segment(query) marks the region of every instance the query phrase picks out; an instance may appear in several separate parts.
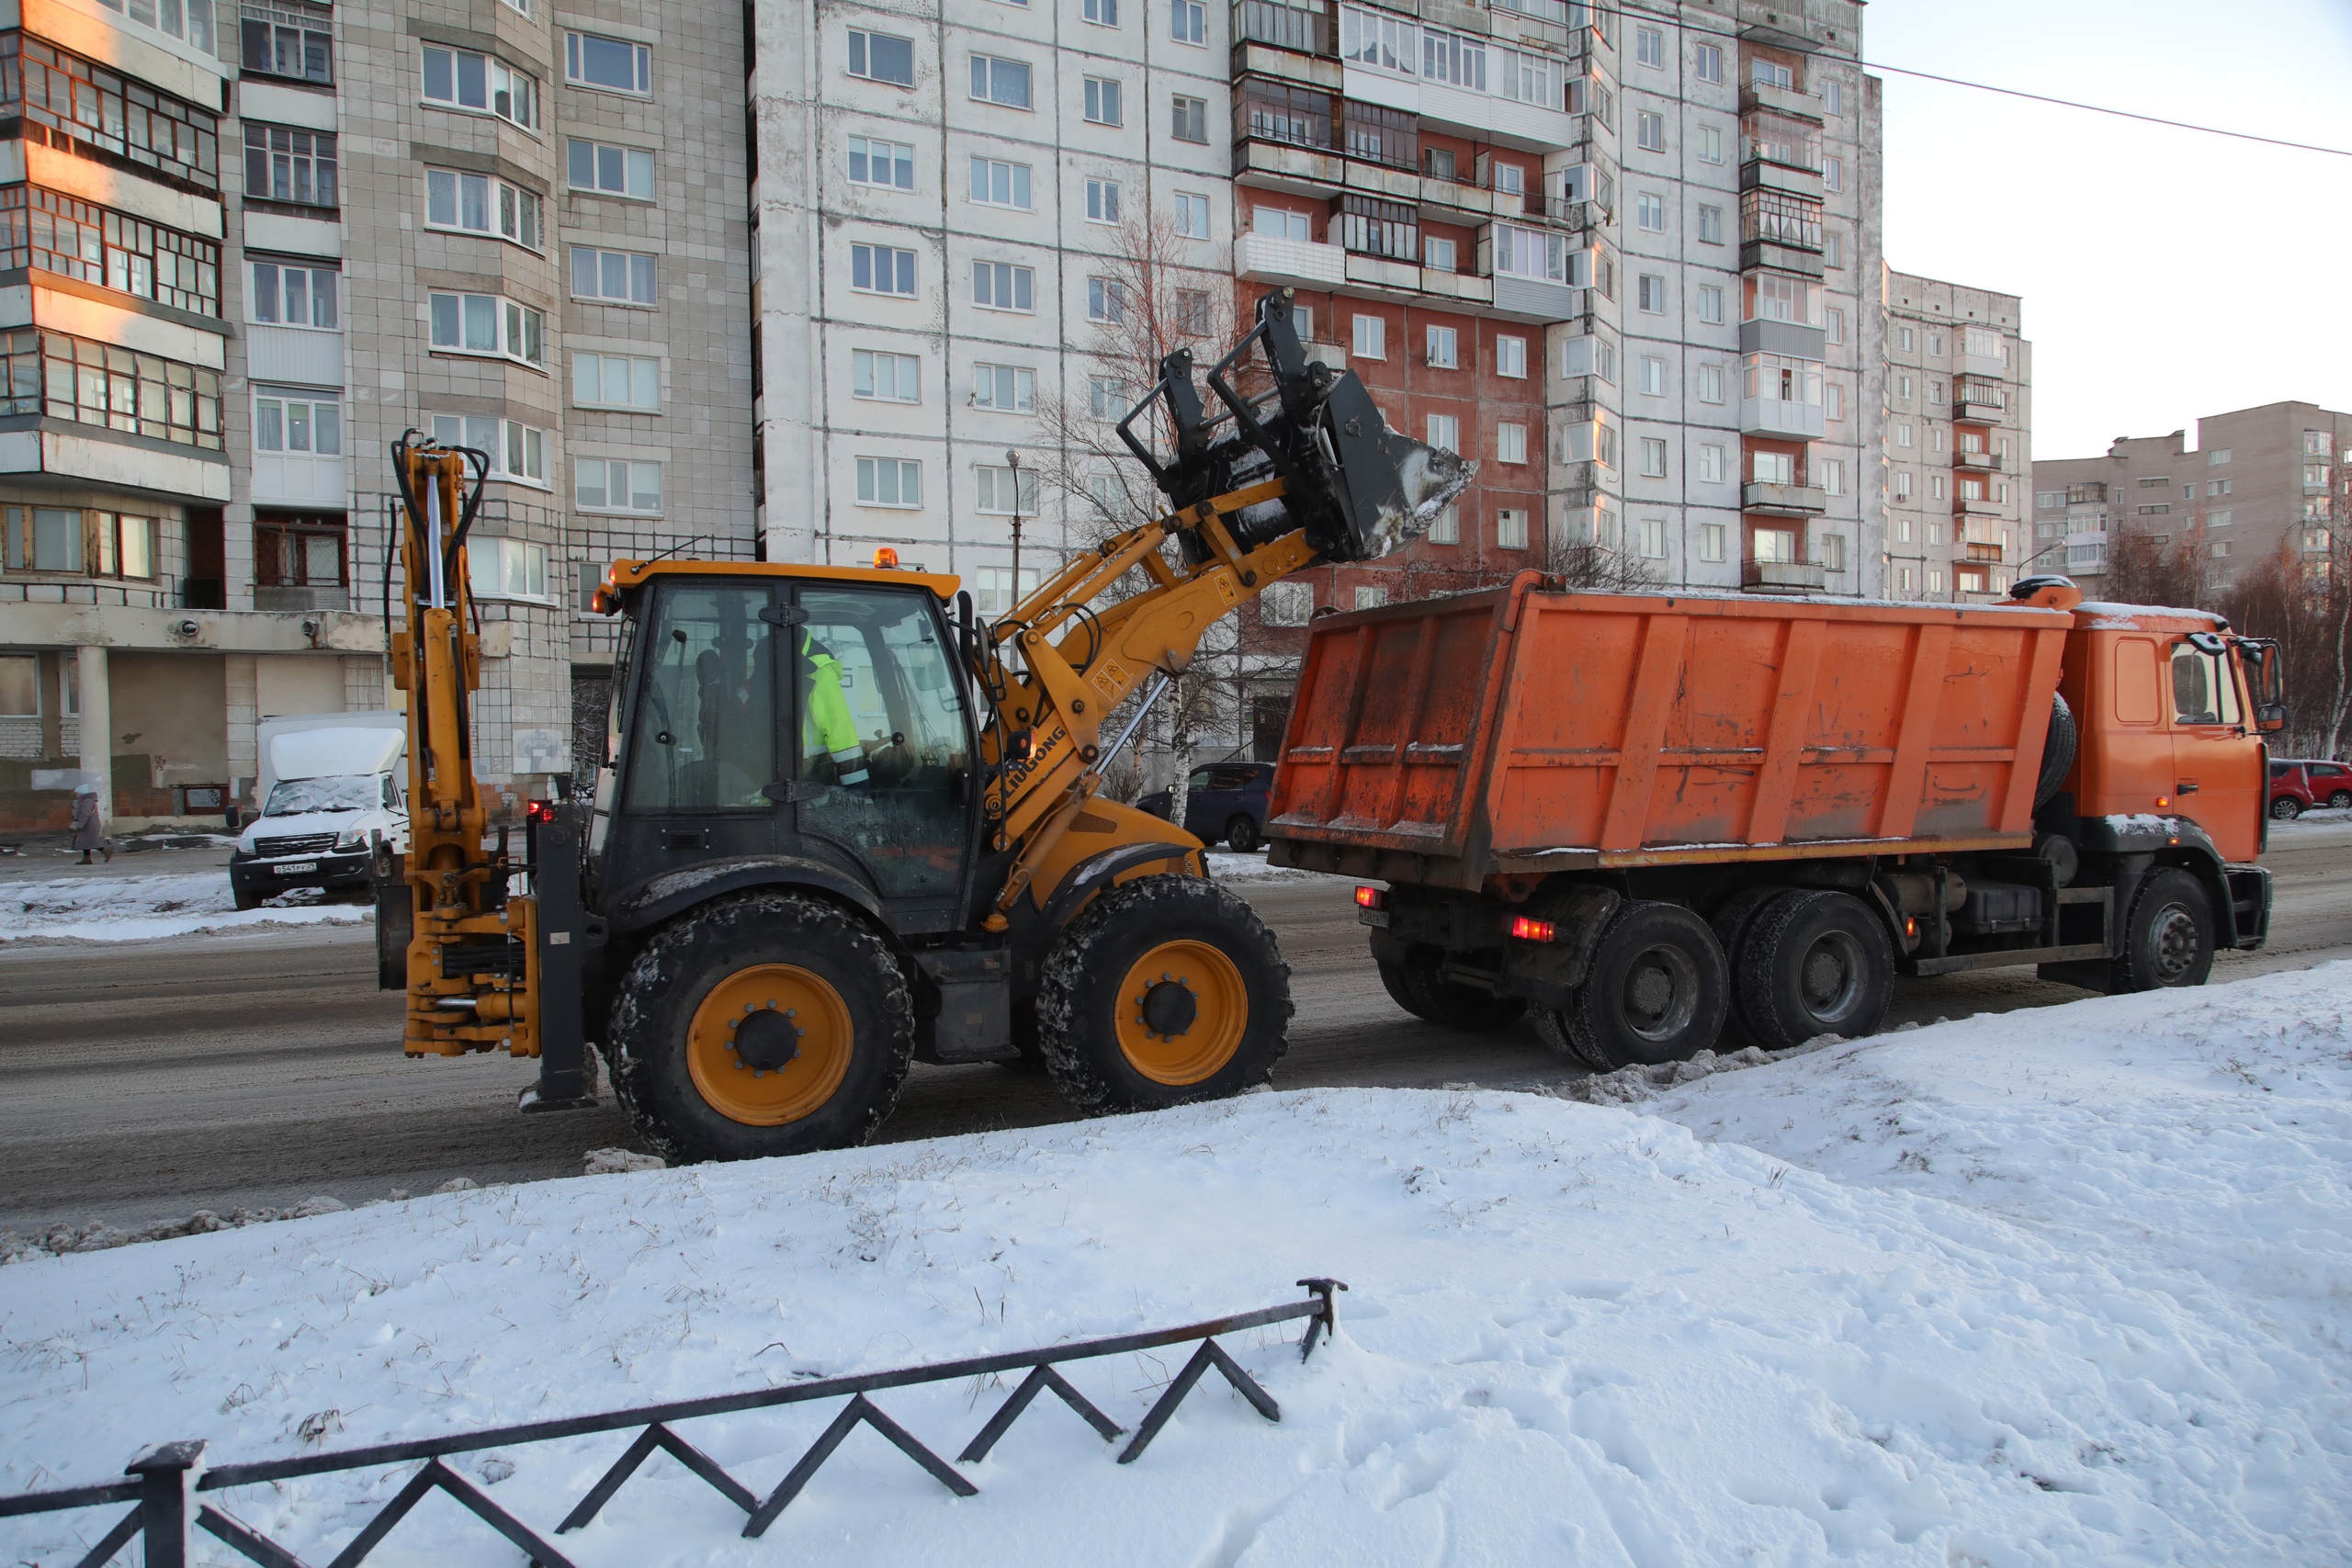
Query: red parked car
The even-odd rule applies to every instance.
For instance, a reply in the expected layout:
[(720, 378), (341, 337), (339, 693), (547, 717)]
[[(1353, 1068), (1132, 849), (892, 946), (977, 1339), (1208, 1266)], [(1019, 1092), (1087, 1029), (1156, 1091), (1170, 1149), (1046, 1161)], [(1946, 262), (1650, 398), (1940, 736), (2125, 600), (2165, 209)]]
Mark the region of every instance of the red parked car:
[(2269, 768), (2269, 811), (2275, 820), (2292, 820), (2307, 809), (2324, 807), (2334, 808), (2352, 807), (2352, 764), (2324, 761), (2273, 761)]

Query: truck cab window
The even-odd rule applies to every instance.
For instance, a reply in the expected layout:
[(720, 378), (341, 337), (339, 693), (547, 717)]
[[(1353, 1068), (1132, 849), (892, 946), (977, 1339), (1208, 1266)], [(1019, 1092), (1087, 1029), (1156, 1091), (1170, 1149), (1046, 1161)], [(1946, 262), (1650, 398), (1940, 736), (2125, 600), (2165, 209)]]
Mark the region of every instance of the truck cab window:
[(665, 588), (657, 603), (649, 635), (637, 650), (643, 688), (628, 763), (628, 805), (640, 810), (773, 809), (764, 788), (775, 779), (772, 625), (760, 617), (770, 603), (770, 590), (762, 584), (749, 587), (684, 585)]
[(2190, 725), (2235, 725), (2241, 722), (2237, 695), (2225, 654), (2206, 654), (2185, 643), (2176, 646), (2171, 656), (2176, 723)]

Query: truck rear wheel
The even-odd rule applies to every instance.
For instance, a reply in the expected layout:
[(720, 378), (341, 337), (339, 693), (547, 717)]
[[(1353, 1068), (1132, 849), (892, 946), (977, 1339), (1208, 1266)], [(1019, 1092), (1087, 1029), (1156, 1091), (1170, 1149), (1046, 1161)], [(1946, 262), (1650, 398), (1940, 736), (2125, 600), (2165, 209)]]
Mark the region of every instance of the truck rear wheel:
[(684, 915), (652, 937), (623, 978), (610, 1015), (614, 1088), (642, 1135), (673, 1163), (788, 1155), (862, 1145), (893, 1109), (911, 1059), (914, 1013), (904, 974), (884, 941), (834, 906), (797, 893), (763, 893), (711, 904)]
[(1765, 1050), (1786, 1050), (1826, 1033), (1852, 1038), (1876, 1032), (1892, 1001), (1894, 973), (1893, 946), (1881, 920), (1860, 900), (1846, 893), (1795, 889), (1780, 895), (1755, 916), (1742, 941), (1734, 976), (1738, 1010), (1748, 1030)]
[(1718, 1041), (1728, 1007), (1728, 975), (1722, 949), (1708, 923), (1686, 908), (1660, 902), (1634, 902), (1623, 906), (1599, 936), (1583, 982), (1566, 1009), (1539, 1013), (1539, 1029), (1555, 1047), (1564, 1043), (1596, 1070), (1684, 1060)]
[(1274, 937), (1246, 901), (1216, 884), (1187, 875), (1162, 873), (1105, 891), (1071, 922), (1044, 965), (1037, 1005), (1041, 1047), (1057, 1085), (1074, 1106), (1090, 1112), (1149, 1110), (1229, 1096), (1266, 1081), (1287, 1047), (1290, 971)]
[(2204, 984), (2210, 973), (2215, 949), (2215, 925), (2209, 894), (2194, 875), (2173, 866), (2153, 871), (2142, 883), (2125, 920), (2121, 950), (2110, 964), (2110, 996), (2163, 988), (2190, 987)]
[(1447, 1028), (1474, 1032), (1488, 1032), (1508, 1027), (1524, 1014), (1527, 1004), (1520, 998), (1496, 995), (1479, 988), (1442, 979), (1438, 972), (1445, 953), (1430, 944), (1414, 943), (1402, 963), (1379, 964), (1385, 987), (1398, 1005), (1418, 1017)]

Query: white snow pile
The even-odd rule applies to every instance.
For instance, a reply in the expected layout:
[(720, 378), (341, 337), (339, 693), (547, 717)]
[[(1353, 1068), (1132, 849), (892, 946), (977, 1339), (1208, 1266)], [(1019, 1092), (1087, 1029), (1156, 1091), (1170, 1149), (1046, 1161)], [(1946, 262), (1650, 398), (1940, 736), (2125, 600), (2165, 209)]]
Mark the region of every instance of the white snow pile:
[(2306, 829), (2340, 828), (2352, 820), (2352, 808), (2313, 807), (2305, 809), (2295, 818), (2282, 820), (2274, 818), (2270, 825), (2270, 831), (2274, 837), (2283, 833), (2290, 835)]
[(1226, 851), (1211, 851), (1206, 855), (1210, 878), (1222, 882), (1347, 881), (1351, 879), (1300, 868), (1276, 866), (1270, 863), (1266, 851), (1240, 853)]
[[(213, 1463), (355, 1446), (1179, 1324), (1292, 1297), (1302, 1275), (1347, 1279), (1339, 1342), (1306, 1361), (1273, 1330), (1228, 1344), (1283, 1405), (1269, 1425), (1211, 1377), (1132, 1467), (1051, 1399), (1036, 1403), (954, 1498), (871, 1432), (854, 1433), (760, 1543), (739, 1540), (741, 1515), (664, 1457), (562, 1545), (582, 1564), (762, 1563), (1518, 1564), (2311, 1564), (2352, 1561), (2351, 968), (2336, 967), (1939, 1026), (1707, 1077), (1634, 1111), (1521, 1094), (1344, 1089), (1259, 1095), (1171, 1113), (750, 1164), (495, 1188), (0, 1269), (0, 1489), (99, 1481), (153, 1440), (207, 1437)], [(310, 1562), (328, 1561), (413, 1466), (212, 1495)], [(628, 1441), (616, 1434), (471, 1454), (456, 1461), (505, 1508), (549, 1530)], [(684, 1423), (684, 1434), (757, 1492), (773, 1487), (840, 1406), (831, 1401)], [(373, 1560), (408, 1564), (508, 1562), (513, 1551), (445, 1498), (405, 1520)], [(967, 1383), (877, 1394), (890, 1416), (952, 1457), (1009, 1390)], [(1087, 1395), (1131, 1427), (1184, 1351), (1065, 1367)], [(0, 1522), (6, 1555), (70, 1561), (119, 1510)]]
[(373, 920), (373, 906), (327, 901), (320, 889), (299, 889), (281, 895), (251, 910), (236, 911), (227, 873), (218, 872), (107, 875), (0, 883), (0, 942), (30, 939), (96, 941), (130, 941), (266, 925), (358, 922)]

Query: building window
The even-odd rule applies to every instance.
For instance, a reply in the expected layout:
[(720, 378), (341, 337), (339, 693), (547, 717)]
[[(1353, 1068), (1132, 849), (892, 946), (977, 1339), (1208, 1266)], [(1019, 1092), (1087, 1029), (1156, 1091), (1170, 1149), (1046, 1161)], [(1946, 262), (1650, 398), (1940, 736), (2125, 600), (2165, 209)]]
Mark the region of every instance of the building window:
[(1016, 471), (1009, 467), (979, 467), (976, 468), (976, 510), (984, 514), (1008, 514), (1035, 515), (1038, 508), (1038, 475), (1035, 469), (1025, 468), (1017, 471), (1017, 487), (1015, 481)]
[(585, 458), (575, 461), (575, 504), (581, 509), (656, 514), (662, 511), (662, 464), (655, 462)]
[(1843, 190), (1843, 161), (1841, 157), (1832, 155), (1824, 157), (1822, 167), (1825, 186), (1828, 191), (1837, 192)]
[(1666, 361), (1660, 357), (1644, 355), (1640, 361), (1640, 389), (1643, 394), (1652, 396), (1664, 396), (1666, 391)]
[(567, 140), (568, 185), (572, 189), (648, 201), (654, 198), (654, 157), (651, 151), (598, 143), (576, 138)]
[(1641, 274), (1637, 278), (1637, 309), (1645, 313), (1663, 314), (1666, 309), (1666, 281), (1662, 275)]
[(1527, 460), (1527, 427), (1521, 423), (1504, 422), (1497, 424), (1497, 461), (1507, 464), (1524, 464)]
[(883, 457), (861, 457), (855, 459), (857, 503), (875, 507), (916, 508), (922, 505), (921, 465), (917, 460)]
[(1910, 401), (1914, 396), (1913, 378), (1905, 375), (1897, 378), (1897, 400), (1903, 401)]
[(423, 100), (429, 106), (492, 115), (527, 130), (536, 130), (539, 123), (537, 78), (481, 53), (425, 44), (422, 46)]
[(221, 450), (218, 372), (50, 330), (24, 328), (0, 333), (0, 357), (5, 357), (6, 391), (0, 391), (0, 412), (71, 421), (210, 450)]
[(1914, 427), (1908, 423), (1897, 423), (1894, 428), (1897, 447), (1907, 448), (1913, 446)]
[(853, 397), (865, 400), (915, 403), (920, 401), (920, 358), (915, 355), (858, 349), (853, 351)]
[(970, 199), (975, 203), (1029, 210), (1032, 207), (1032, 165), (975, 156), (970, 161)]
[(915, 294), (915, 252), (859, 243), (852, 245), (852, 287), (854, 290), (912, 298)]
[(1270, 583), (1261, 593), (1261, 616), (1265, 625), (1295, 626), (1306, 625), (1312, 617), (1314, 607), (1314, 591), (1310, 584), (1292, 581)]
[(659, 360), (653, 357), (575, 352), (573, 365), (573, 401), (578, 405), (655, 412), (659, 407)]
[(1697, 290), (1698, 313), (1701, 322), (1708, 324), (1722, 324), (1724, 321), (1724, 291), (1721, 287), (1713, 285), (1701, 285)]
[(2207, 494), (2211, 497), (2232, 493), (2233, 480), (2227, 478), (2209, 481), (2207, 485)]
[(1175, 41), (1196, 45), (1205, 44), (1205, 6), (1202, 0), (1170, 0), (1170, 37)]
[(1022, 109), (1031, 108), (1031, 68), (1027, 63), (974, 53), (969, 60), (969, 96), (973, 99)]
[(1114, 377), (1093, 376), (1088, 378), (1089, 411), (1092, 418), (1105, 422), (1118, 420), (1127, 412), (1132, 401), (1131, 394), (1125, 383)]
[[(75, 508), (11, 506), (6, 507), (6, 566), (10, 570), (67, 573), (82, 573), (85, 552), (85, 526), (83, 513)], [(38, 714), (37, 705), (24, 707), (23, 715)]]
[(1563, 235), (1498, 222), (1492, 226), (1492, 265), (1494, 273), (1579, 288), (1587, 286), (1589, 254), (1580, 249), (1570, 252)]
[(1561, 375), (1565, 378), (1593, 376), (1613, 385), (1616, 379), (1616, 353), (1614, 345), (1605, 339), (1587, 334), (1563, 340)]
[(250, 122), (244, 124), (247, 197), (327, 209), (338, 207), (337, 157), (336, 138), (331, 134)]
[(1119, 26), (1119, 0), (1083, 0), (1082, 15), (1085, 21), (1098, 26), (1115, 28)]
[(1724, 482), (1725, 472), (1725, 447), (1716, 444), (1708, 444), (1699, 446), (1697, 457), (1697, 477), (1701, 482), (1713, 483)]
[(566, 33), (566, 80), (571, 85), (640, 96), (650, 94), (650, 51), (648, 46), (591, 33), (571, 32)]
[(1843, 268), (1844, 263), (1843, 235), (1838, 231), (1824, 230), (1822, 236), (1822, 250), (1826, 266), (1833, 268)]
[(430, 344), (434, 351), (505, 356), (540, 368), (545, 364), (545, 320), (541, 311), (493, 295), (429, 292)]
[(1179, 95), (1171, 99), (1171, 136), (1178, 141), (1204, 144), (1208, 141), (1207, 126), (1207, 104), (1205, 99)]
[(1514, 334), (1498, 334), (1495, 341), (1495, 371), (1498, 376), (1514, 378), (1524, 378), (1527, 373), (1527, 339)]
[(1343, 195), (1337, 224), (1343, 246), (1350, 251), (1409, 263), (1419, 261), (1419, 210), (1417, 207), (1355, 195)]
[(248, 315), (255, 322), (339, 332), (339, 274), (332, 268), (293, 265), (256, 261), (249, 264)]
[(1455, 545), (1459, 543), (1459, 514), (1457, 503), (1448, 502), (1432, 521), (1424, 537), (1430, 544), (1443, 545)]
[(29, 265), (208, 316), (219, 316), (219, 244), (35, 186), (0, 186), (0, 268)]
[(1700, 534), (1700, 556), (1702, 560), (1710, 562), (1722, 562), (1724, 558), (1726, 526), (1719, 523), (1702, 524)]
[(257, 453), (292, 453), (309, 456), (341, 457), (342, 446), (339, 400), (328, 398), (316, 399), (257, 394), (254, 400), (254, 446)]
[(1702, 125), (1697, 128), (1697, 160), (1702, 163), (1718, 165), (1724, 162), (1723, 129), (1713, 125)]
[(848, 75), (905, 86), (914, 85), (913, 41), (903, 38), (851, 28), (848, 33)]
[(1785, 486), (1794, 484), (1795, 460), (1793, 455), (1784, 452), (1758, 451), (1751, 455), (1751, 478), (1755, 482)]
[(1694, 51), (1693, 73), (1698, 81), (1719, 85), (1722, 81), (1723, 54), (1720, 46), (1710, 44), (1698, 44)]
[(1725, 401), (1724, 367), (1714, 363), (1702, 363), (1697, 368), (1697, 397), (1700, 401), (1710, 404), (1721, 404)]
[(1180, 237), (1208, 239), (1211, 235), (1210, 201), (1205, 195), (1179, 192), (1174, 194), (1176, 230)]
[(1116, 127), (1124, 124), (1122, 93), (1122, 84), (1116, 80), (1089, 76), (1083, 80), (1084, 118), (1088, 122)]
[(1354, 356), (1374, 359), (1385, 359), (1385, 317), (1357, 312), (1352, 318), (1352, 340), (1351, 352)]
[(1425, 236), (1423, 243), (1423, 265), (1432, 270), (1450, 273), (1458, 271), (1457, 246), (1454, 239), (1436, 236)]
[(2233, 512), (2229, 510), (2219, 510), (2209, 513), (2206, 518), (2206, 527), (2211, 528), (2218, 528), (2231, 525), (2233, 522)]
[(296, 0), (278, 0), (273, 5), (252, 6), (262, 14), (243, 16), (241, 22), (241, 71), (246, 74), (263, 74), (319, 84), (332, 84), (332, 13), (323, 6), (315, 9)]
[(2224, 447), (2211, 450), (2207, 456), (2208, 466), (2220, 466), (2229, 464), (2232, 460), (2233, 452), (2231, 448)]
[(1120, 222), (1120, 187), (1116, 182), (1103, 179), (1089, 179), (1086, 183), (1086, 217), (1088, 221), (1106, 225), (1115, 225)]
[(1647, 231), (1657, 232), (1663, 231), (1665, 221), (1663, 197), (1657, 193), (1642, 192), (1637, 195), (1636, 220), (1638, 228)]
[(849, 180), (854, 184), (881, 186), (910, 191), (914, 189), (913, 146), (859, 135), (849, 138)]
[(1178, 288), (1172, 290), (1176, 331), (1182, 333), (1204, 338), (1212, 333), (1212, 297), (1207, 290)]
[(1840, 533), (1826, 532), (1818, 539), (1820, 563), (1828, 572), (1844, 572), (1847, 569), (1846, 536)]
[(1843, 344), (1846, 340), (1846, 312), (1842, 308), (1831, 307), (1826, 310), (1826, 340), (1833, 344)]
[(981, 363), (975, 366), (975, 389), (972, 400), (976, 407), (1008, 412), (1027, 413), (1033, 412), (1035, 400), (1035, 373), (1031, 369), (1008, 366)]
[(1528, 547), (1528, 513), (1524, 509), (1502, 508), (1496, 513), (1497, 547), (1507, 549), (1524, 549)]
[(1665, 478), (1668, 471), (1668, 442), (1663, 438), (1645, 437), (1641, 440), (1640, 461), (1640, 472), (1644, 477)]
[(548, 464), (548, 445), (546, 431), (515, 421), (489, 416), (435, 415), (429, 423), (434, 440), (446, 446), (469, 446), (486, 454), (492, 476), (544, 488), (549, 485)]
[(1663, 67), (1664, 35), (1658, 28), (1639, 26), (1635, 29), (1636, 59), (1638, 63), (1651, 67)]
[(1353, 609), (1360, 610), (1385, 606), (1388, 601), (1388, 591), (1385, 585), (1358, 585), (1352, 591)]
[(1819, 466), (1821, 486), (1826, 495), (1843, 495), (1846, 490), (1845, 472), (1846, 465), (1842, 459), (1824, 459)]
[(342, 519), (321, 515), (299, 514), (257, 516), (254, 525), (254, 583), (261, 587), (331, 588), (346, 586), (348, 561), (346, 528)]
[(1431, 325), (1425, 328), (1426, 361), (1430, 367), (1458, 368), (1458, 336), (1456, 328)]
[(1310, 243), (1312, 239), (1311, 219), (1308, 213), (1264, 206), (1256, 206), (1253, 210), (1251, 229), (1253, 232), (1273, 238)]
[(128, 88), (119, 74), (16, 30), (0, 37), (0, 97), (14, 113), (55, 137), (68, 138), (208, 192), (218, 191), (218, 119), (212, 115), (145, 85)]
[(1825, 384), (1826, 419), (1833, 421), (1842, 421), (1845, 417), (1845, 400), (1841, 384), (1833, 382)]
[(1457, 415), (1436, 413), (1426, 415), (1425, 438), (1430, 446), (1442, 450), (1459, 452), (1459, 420)]
[(654, 255), (575, 245), (571, 247), (571, 278), (572, 298), (585, 300), (646, 306), (656, 305), (658, 299)]
[(1640, 110), (1637, 114), (1637, 145), (1645, 151), (1663, 152), (1665, 148), (1664, 119), (1662, 114)]
[(535, 252), (540, 249), (542, 209), (540, 196), (488, 175), (430, 168), (425, 171), (427, 186), (426, 227), (503, 237)]
[(545, 544), (515, 538), (473, 536), (469, 543), (469, 586), (476, 598), (548, 601), (548, 547)]
[(1745, 362), (1746, 385), (1743, 396), (1762, 400), (1819, 404), (1821, 400), (1821, 363), (1781, 355), (1761, 354), (1747, 355)]
[[(9, 570), (145, 580), (155, 578), (155, 522), (153, 518), (109, 511), (70, 508), (9, 506), (5, 509), (6, 564)], [(77, 713), (70, 663), (64, 677), (64, 714), (70, 716)], [(0, 712), (14, 713), (14, 706), (0, 703)]]
[(1095, 276), (1088, 278), (1088, 320), (1101, 323), (1116, 324), (1125, 321), (1126, 310), (1126, 291), (1125, 283), (1116, 279)]
[(1719, 206), (1702, 205), (1698, 208), (1698, 237), (1701, 243), (1720, 245), (1724, 243), (1724, 209)]
[(1644, 558), (1663, 559), (1667, 558), (1667, 524), (1664, 518), (1651, 517), (1642, 519), (1639, 525), (1639, 552)]
[(1894, 474), (1894, 493), (1898, 499), (1908, 499), (1913, 492), (1913, 476), (1906, 470), (1897, 470)]

